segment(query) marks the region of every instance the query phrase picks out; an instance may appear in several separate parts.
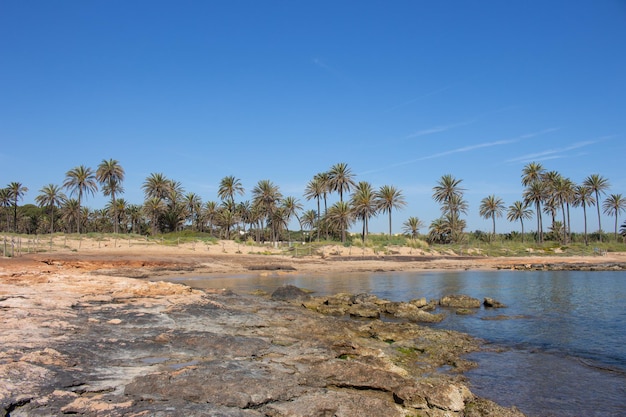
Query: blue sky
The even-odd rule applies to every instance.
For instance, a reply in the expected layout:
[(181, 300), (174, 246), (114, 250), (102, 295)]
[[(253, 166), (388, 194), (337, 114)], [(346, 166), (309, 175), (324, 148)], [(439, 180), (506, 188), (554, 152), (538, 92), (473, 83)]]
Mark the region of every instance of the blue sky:
[[(479, 200), (494, 193), (508, 205), (521, 198), (520, 170), (533, 160), (578, 182), (596, 172), (610, 180), (610, 193), (626, 193), (624, 162), (626, 125), (626, 1), (353, 1), (66, 1), (0, 0), (0, 168), (0, 185), (18, 181), (30, 189), (22, 203), (31, 203), (43, 185), (62, 184), (67, 170), (82, 164), (95, 168), (104, 159), (115, 158), (126, 170), (124, 198), (131, 203), (143, 203), (142, 182), (152, 173), (160, 172), (207, 200), (216, 200), (220, 178), (234, 174), (249, 191), (259, 180), (268, 179), (279, 185), (283, 194), (299, 197), (308, 209), (316, 206), (301, 196), (308, 180), (336, 163), (346, 162), (360, 181), (399, 187), (408, 202), (407, 208), (394, 214), (394, 233), (409, 216), (417, 216), (427, 224), (440, 215), (431, 190), (444, 173), (462, 179), (469, 205), (468, 230), (490, 230), (491, 223), (478, 215)], [(84, 203), (91, 208), (103, 208), (106, 199), (98, 194)], [(519, 229), (502, 218), (497, 221), (497, 232)], [(387, 230), (385, 215), (371, 225), (374, 232)], [(573, 228), (582, 231), (582, 213), (572, 212)], [(612, 220), (604, 218), (604, 230), (612, 230)]]

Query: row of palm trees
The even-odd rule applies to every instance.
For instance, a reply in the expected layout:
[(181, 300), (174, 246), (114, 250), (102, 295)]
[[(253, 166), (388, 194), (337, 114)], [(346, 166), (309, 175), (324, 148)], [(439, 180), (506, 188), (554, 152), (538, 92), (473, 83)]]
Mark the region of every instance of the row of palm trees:
[[(401, 191), (392, 185), (384, 185), (378, 188), (365, 181), (356, 182), (355, 176), (346, 163), (337, 163), (328, 170), (314, 175), (305, 188), (303, 198), (315, 201), (318, 210), (305, 210), (297, 197), (282, 195), (279, 187), (270, 180), (260, 180), (251, 190), (252, 199), (238, 202), (236, 198), (246, 194), (240, 179), (233, 176), (224, 177), (220, 182), (217, 195), (220, 200), (203, 202), (200, 196), (192, 192), (185, 192), (183, 185), (159, 173), (151, 173), (143, 182), (144, 201), (142, 205), (130, 204), (122, 198), (125, 172), (117, 160), (109, 159), (101, 162), (95, 170), (81, 165), (67, 171), (62, 187), (51, 183), (41, 188), (35, 199), (40, 211), (21, 209), (26, 215), (18, 222), (18, 203), (29, 190), (17, 181), (0, 190), (0, 202), (6, 213), (4, 230), (37, 232), (44, 228), (52, 233), (56, 230), (81, 233), (85, 231), (149, 233), (153, 234), (190, 229), (229, 239), (236, 233), (253, 237), (258, 241), (290, 238), (288, 226), (295, 217), (301, 231), (305, 229), (311, 238), (346, 240), (346, 233), (356, 222), (360, 223), (362, 240), (368, 239), (370, 220), (380, 214), (388, 216), (389, 236), (392, 232), (392, 213), (405, 207), (406, 201)], [(564, 244), (571, 240), (570, 207), (583, 207), (585, 227), (585, 243), (587, 243), (587, 207), (597, 206), (598, 230), (602, 231), (599, 200), (610, 186), (608, 180), (597, 174), (590, 175), (579, 186), (555, 171), (547, 171), (541, 164), (533, 162), (525, 166), (522, 172), (523, 197), (507, 208), (501, 198), (491, 194), (480, 202), (479, 215), (492, 221), (492, 234), (496, 234), (496, 220), (506, 212), (507, 221), (520, 222), (524, 237), (524, 221), (537, 216), (537, 243), (544, 240), (542, 213), (552, 215), (551, 231), (557, 230)], [(460, 242), (464, 238), (466, 222), (462, 216), (468, 214), (469, 206), (465, 198), (461, 180), (447, 174), (442, 176), (433, 189), (433, 199), (441, 205), (441, 216), (430, 223), (427, 237), (430, 242), (445, 243)], [(615, 235), (618, 215), (626, 209), (626, 200), (619, 194), (611, 194), (602, 205), (604, 213), (615, 217)], [(83, 205), (85, 199), (99, 191), (111, 199), (104, 209), (91, 211)], [(424, 224), (418, 217), (411, 216), (403, 224), (403, 232), (416, 238)], [(335, 192), (339, 199), (329, 206), (329, 200)]]

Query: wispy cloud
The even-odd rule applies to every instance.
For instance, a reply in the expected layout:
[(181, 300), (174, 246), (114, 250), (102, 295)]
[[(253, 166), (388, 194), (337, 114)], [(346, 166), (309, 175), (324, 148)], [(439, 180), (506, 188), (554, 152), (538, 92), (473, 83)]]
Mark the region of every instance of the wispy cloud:
[(412, 164), (421, 161), (438, 158), (454, 154), (469, 152), (475, 150), (507, 145), (511, 144), (545, 134), (558, 130), (558, 128), (549, 128), (537, 132), (533, 132), (521, 135), (515, 138), (499, 140), (498, 141), (486, 142), (465, 146), (424, 156), (422, 157), (396, 163), (380, 169), (368, 171), (366, 172), (367, 174), (381, 171), (391, 168)]
[(467, 122), (465, 123), (461, 123), (439, 126), (437, 126), (421, 130), (408, 135), (403, 139), (407, 139), (414, 138), (439, 133), (447, 131), (456, 127), (467, 125), (472, 122)]
[(568, 153), (574, 150), (595, 145), (595, 144), (612, 138), (614, 136), (606, 136), (597, 139), (585, 141), (577, 142), (565, 147), (546, 150), (540, 152), (532, 153), (506, 160), (507, 163), (519, 163), (538, 162), (547, 160), (564, 158), (579, 155), (570, 155)]
[(548, 133), (559, 129), (555, 128), (543, 129), (545, 130), (521, 135), (515, 138), (501, 140), (470, 145), (454, 149), (433, 154), (416, 159), (409, 162), (413, 162), (437, 158), (453, 154), (467, 152), (479, 149), (487, 148), (506, 145), (514, 143)]

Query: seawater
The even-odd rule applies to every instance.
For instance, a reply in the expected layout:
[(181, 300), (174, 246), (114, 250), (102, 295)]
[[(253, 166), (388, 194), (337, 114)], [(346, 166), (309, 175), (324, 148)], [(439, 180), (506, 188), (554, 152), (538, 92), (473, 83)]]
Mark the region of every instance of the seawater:
[(480, 366), (466, 373), (473, 392), (507, 406), (516, 406), (529, 417), (626, 416), (626, 273), (617, 271), (487, 271), (429, 272), (349, 273), (326, 275), (246, 275), (215, 277), (188, 277), (171, 279), (196, 288), (227, 288), (243, 293), (258, 289), (270, 292), (280, 286), (289, 284), (315, 291), (316, 295), (328, 295), (341, 292), (354, 293), (369, 293), (394, 301), (408, 301), (415, 298), (437, 299), (450, 294), (464, 294), (477, 298), (491, 297), (507, 305), (504, 309), (481, 309), (471, 316), (459, 316), (449, 309), (445, 320), (434, 327), (463, 331), (486, 341), (485, 350), (468, 356)]

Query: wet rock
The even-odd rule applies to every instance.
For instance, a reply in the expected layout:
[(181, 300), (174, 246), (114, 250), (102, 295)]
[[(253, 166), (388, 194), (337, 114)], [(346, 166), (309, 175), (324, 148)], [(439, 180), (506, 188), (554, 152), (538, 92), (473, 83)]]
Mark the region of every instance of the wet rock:
[(271, 297), (274, 300), (289, 301), (297, 301), (306, 300), (310, 298), (310, 294), (303, 290), (295, 286), (291, 285), (286, 285), (276, 289), (272, 294)]
[(493, 299), (494, 298), (485, 297), (483, 303), (484, 306), (488, 308), (505, 308), (508, 307), (504, 304), (498, 301)]
[(393, 312), (394, 317), (407, 319), (412, 322), (435, 323), (439, 322), (443, 320), (444, 316), (443, 314), (433, 314), (425, 311), (419, 308), (415, 304), (409, 303), (399, 303), (394, 313)]
[(444, 307), (459, 308), (480, 308), (481, 303), (478, 299), (465, 295), (449, 295), (445, 296), (440, 299), (439, 304)]

